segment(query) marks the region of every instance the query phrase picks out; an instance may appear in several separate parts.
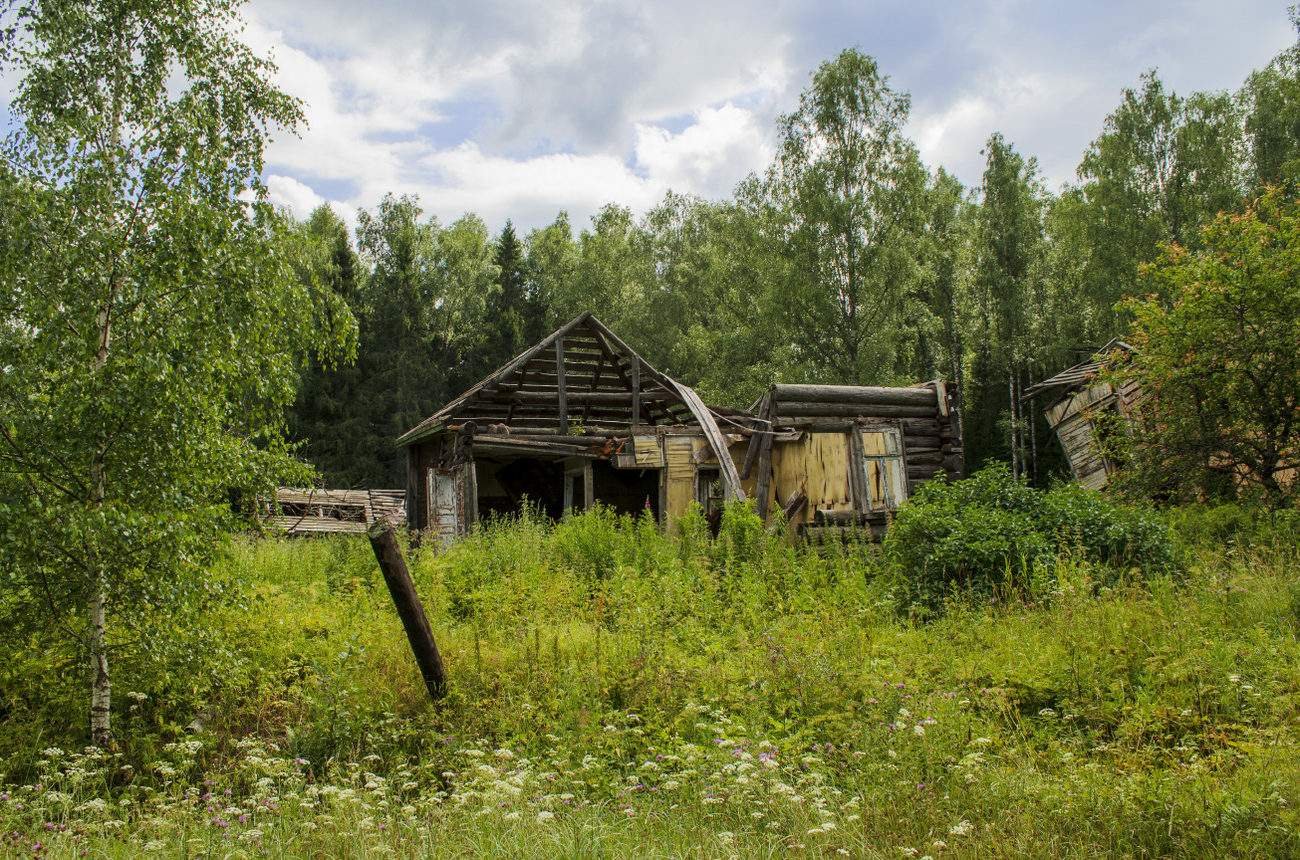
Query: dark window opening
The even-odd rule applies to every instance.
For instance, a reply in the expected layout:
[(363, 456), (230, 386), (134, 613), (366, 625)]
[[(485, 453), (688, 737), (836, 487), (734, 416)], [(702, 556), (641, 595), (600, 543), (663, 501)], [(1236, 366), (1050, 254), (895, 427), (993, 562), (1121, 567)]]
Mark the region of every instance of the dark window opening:
[[(566, 511), (566, 498), (575, 514), (589, 506), (583, 472), (571, 464), (567, 471), (562, 461), (533, 458), (498, 460), (479, 456), (476, 460), (478, 499), (478, 514), (481, 519), (520, 514), (525, 502), (551, 520), (560, 520)], [(617, 469), (605, 460), (592, 460), (592, 501), (611, 507), (618, 514), (641, 515), (648, 511), (659, 522), (660, 513), (660, 469)]]
[(593, 473), (593, 495), (596, 501), (609, 507), (619, 514), (640, 515), (647, 511), (658, 521), (660, 514), (659, 500), (660, 482), (660, 469), (616, 469), (607, 461), (596, 461), (592, 463)]
[(521, 458), (503, 462), (484, 458), (476, 458), (476, 471), (478, 494), (478, 512), (481, 519), (519, 514), (526, 503), (552, 520), (558, 520), (564, 512), (564, 470), (561, 462), (529, 458)]

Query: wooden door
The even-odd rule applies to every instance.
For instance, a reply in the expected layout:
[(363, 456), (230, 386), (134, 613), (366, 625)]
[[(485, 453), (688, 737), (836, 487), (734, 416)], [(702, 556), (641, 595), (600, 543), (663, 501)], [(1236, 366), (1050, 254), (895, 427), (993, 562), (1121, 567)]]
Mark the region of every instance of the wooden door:
[(462, 533), (462, 513), (459, 498), (459, 476), (456, 470), (428, 469), (428, 491), (429, 507), (428, 530), (434, 534), (444, 546), (448, 544)]

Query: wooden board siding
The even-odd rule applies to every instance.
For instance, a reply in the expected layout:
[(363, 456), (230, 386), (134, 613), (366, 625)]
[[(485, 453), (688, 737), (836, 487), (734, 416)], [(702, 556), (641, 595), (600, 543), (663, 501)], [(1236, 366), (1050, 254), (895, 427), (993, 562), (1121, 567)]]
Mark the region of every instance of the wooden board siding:
[(1087, 488), (1099, 490), (1107, 484), (1111, 467), (1099, 448), (1096, 416), (1104, 412), (1117, 411), (1131, 419), (1134, 411), (1143, 399), (1141, 388), (1133, 384), (1127, 384), (1118, 391), (1108, 382), (1097, 382), (1068, 395), (1045, 411), (1045, 415), (1065, 453), (1075, 480)]
[(660, 438), (655, 435), (638, 435), (633, 436), (632, 443), (635, 466), (642, 468), (662, 468), (664, 464), (664, 455), (663, 448)]
[(266, 517), (268, 524), (289, 534), (316, 534), (329, 533), (360, 534), (365, 532), (369, 524), (381, 519), (399, 524), (405, 521), (405, 490), (347, 490), (280, 488), (276, 493), (277, 512)]
[(850, 459), (848, 433), (806, 433), (799, 441), (775, 444), (772, 453), (773, 479), (770, 509), (777, 510), (784, 506), (786, 502), (801, 491), (807, 496), (808, 503), (793, 520), (798, 523), (810, 523), (818, 510), (847, 512), (852, 510), (849, 470)]
[(663, 439), (666, 463), (664, 472), (665, 490), (665, 523), (671, 527), (687, 510), (695, 497), (695, 483), (696, 467), (693, 456), (698, 447), (704, 447), (707, 443), (702, 439), (684, 436), (667, 436)]

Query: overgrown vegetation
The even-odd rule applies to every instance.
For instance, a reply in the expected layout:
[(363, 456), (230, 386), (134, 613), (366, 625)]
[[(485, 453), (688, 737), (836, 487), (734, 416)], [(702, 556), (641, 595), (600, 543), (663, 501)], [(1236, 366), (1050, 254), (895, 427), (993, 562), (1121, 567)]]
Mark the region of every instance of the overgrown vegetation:
[[(1295, 532), (1281, 523), (1226, 509), (1173, 516), (1183, 575), (1125, 579), (1069, 550), (1042, 567), (1041, 591), (1008, 595), (999, 605), (953, 593), (944, 614), (923, 625), (910, 620), (886, 555), (867, 541), (798, 549), (764, 532), (746, 510), (732, 508), (716, 541), (697, 518), (675, 536), (600, 509), (552, 526), (535, 518), (496, 523), (442, 553), (426, 547), (413, 554), (413, 571), (452, 674), (451, 695), (431, 708), (366, 543), (361, 539), (236, 541), (212, 574), (223, 595), (178, 646), (131, 667), (132, 688), (122, 700), (120, 751), (83, 753), (78, 688), (57, 656), (32, 640), (0, 668), (0, 752), (8, 784), (0, 795), (0, 827), (10, 851), (109, 852), (461, 855), (710, 854), (1100, 856), (1113, 854), (1283, 856), (1299, 851), (1294, 804), (1300, 796), (1300, 583)], [(1203, 518), (1251, 524), (1227, 553)]]
[(1300, 205), (1279, 189), (1271, 189), (1239, 215), (1223, 214), (1203, 231), (1203, 247), (1196, 252), (1171, 244), (1148, 270), (1150, 282), (1175, 301), (1166, 304), (1153, 297), (1131, 304), (1136, 316), (1131, 339), (1138, 352), (1113, 370), (1114, 375), (1139, 381), (1148, 395), (1133, 443), (1124, 448), (1125, 484), (1135, 493), (1181, 499), (1250, 497), (1274, 507), (1293, 506), (1300, 495), (1300, 388)]
[(989, 466), (969, 479), (951, 483), (941, 480), (929, 481), (898, 514), (883, 542), (902, 591), (916, 606), (933, 611), (951, 596), (1047, 598), (1056, 588), (1056, 567), (1062, 557), (1073, 557), (1091, 565), (1099, 585), (1114, 585), (1128, 578), (1139, 581), (1176, 572), (1172, 540), (1155, 510), (1123, 506), (1075, 485), (1060, 485), (1047, 492), (1036, 490), (1013, 478), (1005, 465)]

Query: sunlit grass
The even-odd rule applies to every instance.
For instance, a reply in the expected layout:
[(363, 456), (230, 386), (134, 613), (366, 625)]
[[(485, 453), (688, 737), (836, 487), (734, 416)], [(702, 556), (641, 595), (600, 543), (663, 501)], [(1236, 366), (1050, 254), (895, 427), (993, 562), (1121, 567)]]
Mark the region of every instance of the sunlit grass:
[(76, 735), (78, 713), (69, 709), (66, 727), (6, 728), (11, 784), (0, 806), (4, 851), (103, 856), (160, 853), (337, 856), (775, 856), (1280, 855), (1300, 853), (1295, 806), (1300, 800), (1300, 587), (1293, 544), (1189, 550), (1185, 577), (1102, 587), (1087, 563), (1062, 557), (1046, 575), (1056, 584), (1031, 604), (951, 604), (941, 618), (917, 625), (896, 607), (877, 547), (865, 542), (818, 550), (794, 549), (735, 516), (715, 542), (697, 522), (675, 537), (598, 511), (554, 527), (535, 521), (494, 525), (444, 553), (428, 546), (411, 553), (412, 569), (451, 675), (451, 696), (431, 707), (365, 540), (253, 541), (236, 544), (213, 575), (233, 587), (208, 617), (201, 641), (227, 643), (208, 652), (185, 697), (164, 660), (120, 684), (122, 750), (109, 754), (47, 749), (51, 737)]

